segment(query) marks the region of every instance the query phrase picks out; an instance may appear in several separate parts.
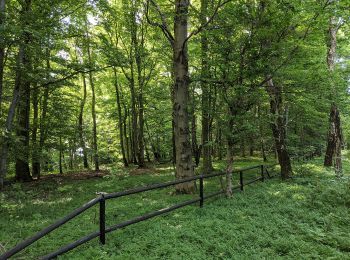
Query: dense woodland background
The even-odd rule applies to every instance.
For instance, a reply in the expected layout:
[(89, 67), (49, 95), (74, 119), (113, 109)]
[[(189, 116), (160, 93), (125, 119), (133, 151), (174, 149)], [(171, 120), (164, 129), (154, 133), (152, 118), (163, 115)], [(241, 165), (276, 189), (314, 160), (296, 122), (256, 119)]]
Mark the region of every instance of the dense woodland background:
[[(92, 169), (97, 171), (110, 167), (127, 167), (133, 164), (143, 168), (152, 163), (174, 162), (176, 179), (194, 175), (194, 166), (199, 166), (202, 172), (210, 173), (213, 160), (226, 160), (228, 177), (235, 166), (234, 156), (261, 156), (264, 161), (278, 159), (283, 179), (289, 178), (293, 172), (291, 161), (323, 156), (325, 166), (334, 166), (336, 176), (342, 176), (342, 150), (347, 149), (350, 135), (349, 106), (350, 45), (349, 38), (349, 0), (266, 1), (242, 0), (238, 1), (222, 0), (98, 0), (58, 0), (48, 1), (26, 0), (0, 0), (0, 180), (1, 186), (14, 176), (17, 181), (30, 181), (48, 173), (59, 173)], [(195, 184), (189, 183), (176, 186), (178, 192), (191, 193)], [(230, 178), (227, 178), (227, 193), (230, 194)]]

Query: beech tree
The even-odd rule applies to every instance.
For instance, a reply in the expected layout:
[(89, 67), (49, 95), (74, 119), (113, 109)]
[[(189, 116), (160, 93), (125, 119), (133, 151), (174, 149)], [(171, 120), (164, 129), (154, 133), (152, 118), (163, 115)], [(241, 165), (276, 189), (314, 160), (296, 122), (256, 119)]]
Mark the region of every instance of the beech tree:
[(331, 79), (330, 81), (331, 83), (331, 107), (329, 117), (329, 128), (327, 140), (327, 145), (324, 162), (324, 166), (332, 166), (334, 160), (335, 171), (337, 176), (342, 176), (342, 160), (341, 156), (342, 144), (343, 139), (341, 126), (340, 113), (335, 100), (337, 93), (334, 80), (334, 74), (336, 58), (337, 38), (337, 34), (342, 24), (342, 21), (338, 21), (337, 17), (331, 16), (329, 23), (329, 28), (327, 32), (327, 64)]

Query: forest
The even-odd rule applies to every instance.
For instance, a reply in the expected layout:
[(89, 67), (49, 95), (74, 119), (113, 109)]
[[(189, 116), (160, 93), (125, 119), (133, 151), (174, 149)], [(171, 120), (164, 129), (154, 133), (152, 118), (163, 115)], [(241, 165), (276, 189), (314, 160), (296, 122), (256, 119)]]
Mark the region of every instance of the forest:
[[(91, 243), (73, 250), (67, 259), (139, 259), (148, 258), (231, 259), (276, 257), (345, 259), (350, 256), (350, 152), (350, 0), (74, 0), (0, 0), (0, 256), (20, 242), (85, 202), (98, 192), (115, 192), (144, 185), (176, 180), (181, 181), (166, 191), (153, 193), (147, 201), (142, 195), (110, 203), (123, 219), (137, 206), (144, 212), (153, 205), (166, 206), (197, 193), (199, 189), (197, 181), (180, 182), (186, 178), (209, 175), (218, 171), (226, 173), (216, 181), (204, 180), (205, 190), (218, 186), (226, 196), (201, 209), (179, 209), (180, 219), (171, 218), (173, 213), (123, 232), (103, 248)], [(236, 171), (245, 167), (274, 164), (279, 178), (252, 186), (237, 196), (233, 188), (240, 181)], [(66, 227), (59, 240), (51, 237), (23, 254), (29, 260), (73, 236)], [(85, 218), (75, 223), (76, 227), (89, 229), (95, 224), (97, 211), (91, 211)], [(172, 228), (169, 237), (162, 235), (158, 246), (151, 241), (160, 231), (157, 221)], [(204, 228), (210, 226), (209, 235), (214, 241), (196, 242), (206, 231), (195, 231), (198, 225)], [(288, 227), (279, 229), (274, 240), (260, 230), (271, 230), (282, 224), (284, 220)], [(218, 234), (209, 214), (218, 214), (217, 224), (223, 229)], [(141, 233), (146, 228), (149, 236), (130, 239)], [(243, 207), (248, 218), (240, 218), (238, 213)], [(224, 230), (226, 225), (235, 230), (232, 236)], [(297, 229), (307, 233), (291, 234)], [(187, 247), (180, 247), (180, 241), (187, 243)], [(183, 224), (191, 231), (180, 230)], [(255, 216), (254, 207), (262, 213)], [(240, 234), (236, 229), (243, 229), (245, 235)], [(138, 205), (137, 199), (142, 198), (142, 205)], [(195, 247), (202, 247), (196, 255)], [(250, 240), (262, 242), (253, 245)], [(233, 247), (222, 248), (227, 243)]]

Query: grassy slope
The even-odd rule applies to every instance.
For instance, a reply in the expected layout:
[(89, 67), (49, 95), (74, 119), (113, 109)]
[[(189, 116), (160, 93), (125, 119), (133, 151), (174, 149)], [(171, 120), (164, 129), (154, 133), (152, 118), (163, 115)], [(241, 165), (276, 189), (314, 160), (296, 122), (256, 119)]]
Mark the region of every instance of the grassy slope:
[[(201, 209), (196, 206), (187, 207), (157, 218), (128, 227), (122, 230), (107, 234), (107, 244), (102, 248), (96, 239), (61, 257), (63, 259), (139, 259), (143, 258), (190, 259), (218, 258), (227, 259), (252, 259), (288, 257), (293, 259), (318, 258), (350, 259), (350, 189), (349, 180), (335, 180), (333, 174), (314, 164), (310, 164), (295, 169), (299, 173), (295, 179), (283, 183), (277, 179), (251, 185), (242, 193), (236, 193), (232, 199), (221, 198), (205, 202), (205, 206)], [(7, 249), (74, 209), (94, 197), (97, 191), (111, 192), (146, 184), (171, 180), (171, 168), (159, 168), (156, 174), (136, 176), (122, 175), (118, 172), (102, 179), (92, 179), (74, 182), (51, 180), (31, 186), (32, 184), (14, 185), (11, 190), (1, 194), (0, 219), (0, 244)], [(165, 207), (176, 201), (185, 200), (192, 196), (173, 196), (170, 189), (164, 189), (107, 202), (107, 224), (111, 225), (154, 209)], [(95, 207), (47, 237), (37, 242), (16, 258), (30, 259), (45, 254), (98, 228), (98, 208)], [(206, 190), (215, 189), (220, 185), (216, 179), (206, 183)], [(259, 163), (256, 161), (241, 161), (239, 167)]]

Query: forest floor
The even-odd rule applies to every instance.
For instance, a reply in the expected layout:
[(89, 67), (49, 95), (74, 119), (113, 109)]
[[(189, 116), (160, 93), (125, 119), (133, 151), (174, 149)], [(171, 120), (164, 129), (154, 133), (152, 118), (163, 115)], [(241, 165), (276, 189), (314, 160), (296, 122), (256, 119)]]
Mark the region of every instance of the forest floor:
[[(292, 259), (350, 259), (350, 162), (345, 162), (345, 177), (340, 180), (336, 179), (333, 172), (323, 168), (321, 159), (302, 164), (294, 164), (295, 178), (284, 182), (277, 178), (247, 186), (244, 192), (236, 193), (230, 200), (223, 197), (206, 201), (203, 208), (196, 206), (189, 206), (159, 217), (130, 226), (124, 229), (107, 234), (106, 246), (100, 246), (97, 238), (60, 257), (60, 259), (264, 259), (273, 259), (285, 257)], [(141, 172), (132, 168), (128, 171), (112, 166), (109, 174), (103, 173), (93, 178), (84, 178), (48, 177), (33, 183), (13, 184), (0, 194), (0, 254), (11, 248), (17, 243), (62, 217), (96, 196), (96, 192), (110, 192), (119, 191), (138, 186), (173, 180), (173, 168), (169, 165), (161, 165), (151, 170)], [(193, 195), (173, 195), (173, 189), (169, 188), (107, 201), (106, 206), (108, 226), (141, 214), (168, 206), (174, 203), (192, 198)], [(13, 259), (35, 259), (98, 229), (98, 207), (93, 207), (78, 217), (34, 244)], [(260, 159), (247, 159), (237, 161), (236, 167), (261, 164)], [(219, 180), (215, 179), (205, 183), (205, 191), (216, 190), (221, 186)], [(216, 167), (223, 167), (224, 163), (218, 163)], [(251, 176), (259, 173), (252, 171)]]

